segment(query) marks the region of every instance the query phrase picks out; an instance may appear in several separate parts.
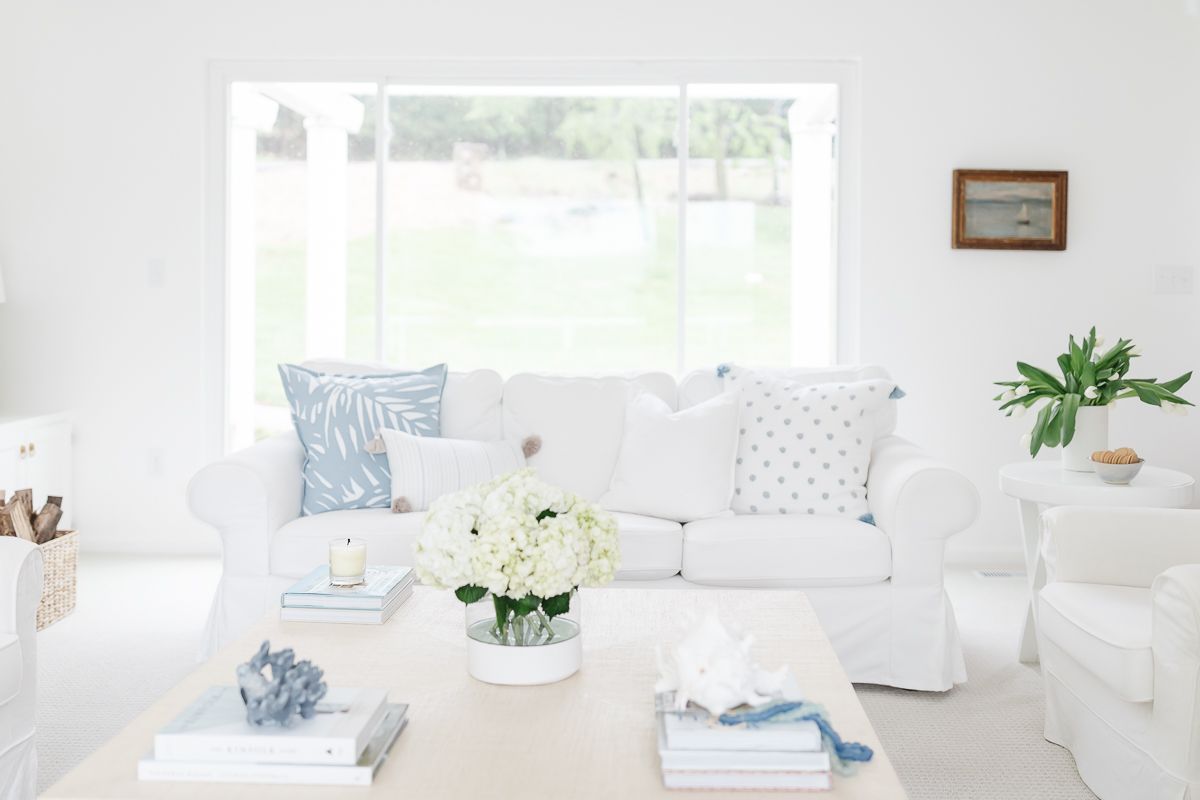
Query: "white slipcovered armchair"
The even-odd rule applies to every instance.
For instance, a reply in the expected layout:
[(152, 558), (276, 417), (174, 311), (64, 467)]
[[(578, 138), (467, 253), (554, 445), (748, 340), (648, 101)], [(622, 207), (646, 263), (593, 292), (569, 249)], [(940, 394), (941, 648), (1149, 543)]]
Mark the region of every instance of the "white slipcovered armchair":
[(1046, 693), (1045, 738), (1072, 751), (1081, 778), (1103, 800), (1200, 798), (1200, 511), (1158, 509), (1058, 507), (1043, 514), (1043, 543), (1048, 582), (1038, 596), (1037, 625)]
[(43, 578), (42, 556), (37, 547), (16, 537), (0, 537), (0, 800), (25, 800), (36, 795), (37, 762), (34, 742), (36, 663), (36, 613), (42, 592)]

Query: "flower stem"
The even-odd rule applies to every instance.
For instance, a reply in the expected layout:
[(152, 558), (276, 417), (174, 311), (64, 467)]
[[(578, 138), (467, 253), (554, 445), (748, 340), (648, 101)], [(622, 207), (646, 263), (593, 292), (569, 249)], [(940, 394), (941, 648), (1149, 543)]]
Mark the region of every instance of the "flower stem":
[(534, 609), (538, 617), (539, 623), (548, 635), (546, 641), (547, 643), (553, 639), (555, 635), (555, 633), (549, 621), (545, 616), (541, 609)]

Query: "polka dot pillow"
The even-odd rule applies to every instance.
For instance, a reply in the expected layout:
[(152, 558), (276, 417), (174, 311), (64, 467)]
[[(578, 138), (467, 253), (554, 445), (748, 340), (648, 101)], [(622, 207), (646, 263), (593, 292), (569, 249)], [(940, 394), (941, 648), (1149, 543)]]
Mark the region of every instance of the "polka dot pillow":
[(827, 514), (859, 518), (869, 513), (866, 495), (866, 483), (876, 415), (897, 388), (894, 382), (880, 379), (863, 381), (813, 384), (773, 377), (768, 373), (741, 371), (726, 376), (742, 388), (739, 439), (732, 509), (737, 513), (762, 514)]

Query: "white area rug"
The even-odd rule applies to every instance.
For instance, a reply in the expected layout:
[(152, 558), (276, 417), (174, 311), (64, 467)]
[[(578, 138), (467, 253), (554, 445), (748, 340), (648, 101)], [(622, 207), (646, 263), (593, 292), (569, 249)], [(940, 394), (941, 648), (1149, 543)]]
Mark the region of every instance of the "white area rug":
[[(913, 800), (991, 800), (1093, 798), (1076, 774), (1070, 754), (1042, 739), (1043, 697), (1038, 670), (1016, 662), (1017, 637), (1024, 612), (1024, 580), (1017, 578), (983, 579), (963, 570), (951, 573), (949, 584), (965, 641), (969, 683), (943, 695), (860, 686), (861, 699)], [(193, 669), (196, 648), (220, 570), (216, 559), (85, 557), (81, 558), (77, 612), (39, 635), (39, 682), (38, 745), (40, 764), (39, 791), (45, 789)]]

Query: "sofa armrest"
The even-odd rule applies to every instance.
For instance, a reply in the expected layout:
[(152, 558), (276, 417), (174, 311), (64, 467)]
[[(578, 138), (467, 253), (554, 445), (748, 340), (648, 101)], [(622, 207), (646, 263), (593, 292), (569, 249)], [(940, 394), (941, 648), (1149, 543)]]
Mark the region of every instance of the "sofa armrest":
[(1159, 575), (1174, 565), (1200, 563), (1200, 510), (1110, 507), (1060, 506), (1044, 512), (1041, 518), (1043, 555), (1046, 563), (1047, 581), (1065, 581), (1149, 588)]
[(188, 487), (189, 508), (196, 517), (216, 528), (222, 540), (225, 576), (270, 575), (269, 554), (270, 537), (282, 526), (300, 515), (303, 489), (303, 449), (295, 433), (291, 432), (269, 438), (203, 468), (192, 479)]
[(1194, 735), (1200, 720), (1200, 563), (1170, 567), (1152, 582), (1153, 609), (1152, 640), (1154, 671), (1153, 732), (1156, 756), (1165, 768), (1174, 774), (1195, 780), (1200, 771), (1200, 736)]
[(941, 583), (945, 540), (972, 525), (979, 515), (980, 497), (975, 485), (957, 470), (935, 459), (916, 445), (900, 437), (888, 436), (877, 441), (872, 450), (867, 486), (868, 503), (877, 525), (891, 540), (893, 552), (893, 583)]

